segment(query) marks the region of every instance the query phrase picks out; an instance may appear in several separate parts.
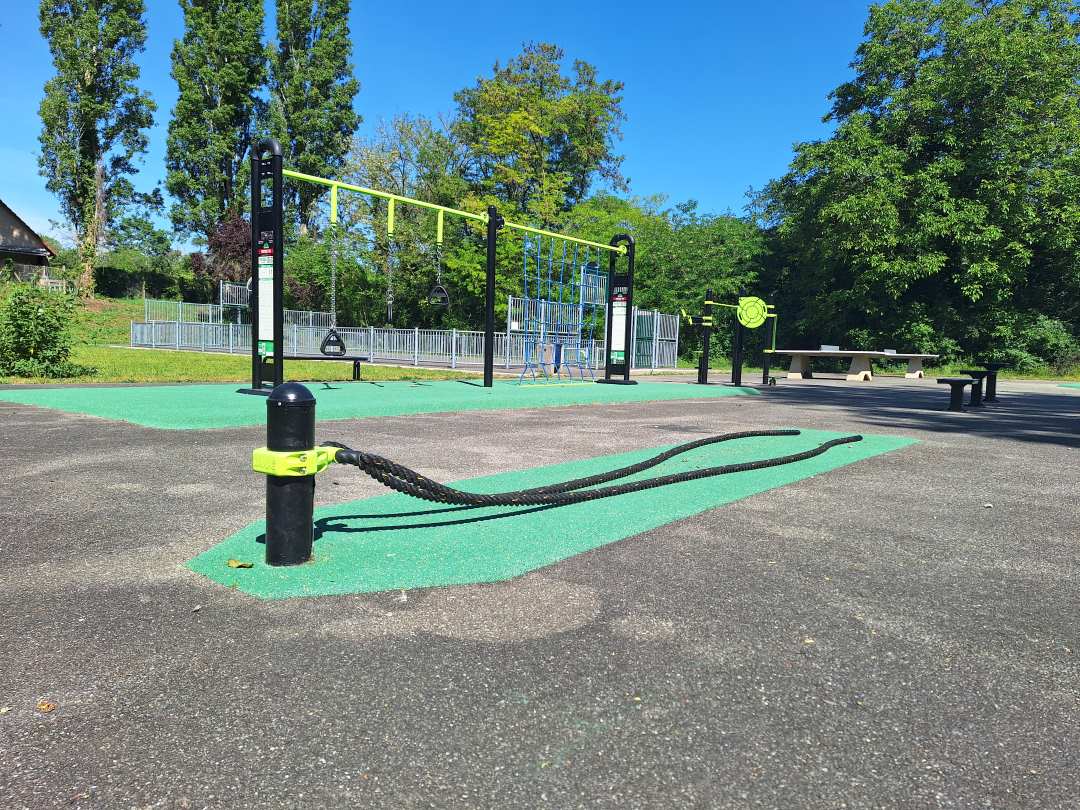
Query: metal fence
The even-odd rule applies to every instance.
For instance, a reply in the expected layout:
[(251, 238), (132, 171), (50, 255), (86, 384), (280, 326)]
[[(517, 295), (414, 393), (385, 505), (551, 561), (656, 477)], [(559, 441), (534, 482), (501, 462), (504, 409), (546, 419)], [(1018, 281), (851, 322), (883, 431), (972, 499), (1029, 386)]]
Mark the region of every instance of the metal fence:
[[(250, 353), (250, 324), (227, 323), (221, 305), (148, 300), (146, 304), (147, 321), (131, 323), (130, 346), (235, 353)], [(344, 342), (349, 355), (365, 356), (371, 360), (418, 365), (470, 366), (483, 364), (484, 332), (467, 330), (401, 329), (338, 326), (336, 330)], [(675, 368), (678, 353), (678, 317), (653, 311), (635, 309), (633, 368)], [(283, 352), (288, 355), (321, 357), (320, 346), (330, 325), (329, 314), (286, 310)], [(527, 336), (511, 317), (516, 312), (523, 312), (524, 300), (511, 298), (508, 331), (495, 333), (494, 350), (495, 364), (507, 368), (523, 367)], [(603, 367), (605, 330), (601, 311), (595, 340), (583, 339), (580, 346), (563, 346), (565, 365), (599, 369)], [(580, 357), (571, 357), (569, 352), (580, 352)], [(325, 319), (304, 317), (325, 315)]]
[[(584, 335), (588, 330), (587, 318), (596, 317), (593, 333), (601, 342), (606, 335), (606, 313), (602, 308), (581, 310), (577, 305), (510, 296), (508, 300), (507, 333), (525, 335), (527, 325), (535, 332), (537, 323), (543, 321), (547, 336), (554, 340), (565, 333), (582, 329)], [(678, 355), (679, 316), (634, 308), (634, 349), (632, 363), (634, 368), (675, 368)]]
[[(388, 329), (369, 327), (339, 327), (337, 331), (346, 345), (348, 354), (369, 357), (372, 362), (383, 361), (416, 365), (444, 365), (453, 367), (483, 364), (483, 332), (458, 330)], [(131, 323), (130, 345), (134, 347), (161, 348), (242, 354), (250, 352), (250, 324), (161, 322)], [(661, 341), (654, 332), (647, 337), (637, 336), (633, 358), (635, 368), (674, 368), (678, 342)], [(291, 325), (285, 328), (283, 351), (287, 355), (321, 356), (319, 347), (326, 333), (326, 328)], [(494, 347), (495, 363), (507, 369), (524, 365), (525, 334), (496, 332)], [(580, 347), (572, 349), (581, 352), (580, 363), (587, 368), (602, 368), (604, 354), (604, 340), (584, 341)], [(575, 365), (567, 355), (566, 365)]]
[(219, 281), (219, 303), (224, 306), (239, 307), (247, 307), (249, 302), (250, 292), (246, 284), (231, 282)]
[[(148, 323), (155, 322), (176, 322), (186, 324), (225, 324), (238, 317), (228, 309), (236, 309), (230, 305), (193, 303), (170, 300), (144, 299), (144, 321)], [(285, 324), (326, 329), (333, 325), (333, 316), (327, 312), (295, 310), (285, 309), (284, 314)]]
[[(451, 367), (483, 365), (483, 331), (408, 329), (390, 329), (370, 327), (337, 327), (337, 332), (345, 344), (348, 354), (369, 357), (371, 362), (384, 361), (417, 365), (442, 365)], [(234, 353), (250, 353), (250, 325), (223, 323), (187, 323), (171, 321), (135, 322), (131, 324), (130, 346), (137, 347)], [(292, 325), (285, 328), (283, 351), (285, 355), (322, 357), (319, 347), (326, 333), (326, 328)], [(496, 332), (494, 346), (495, 363), (507, 369), (523, 365), (524, 335)], [(596, 341), (581, 348), (583, 365), (595, 369), (602, 367), (604, 341)]]

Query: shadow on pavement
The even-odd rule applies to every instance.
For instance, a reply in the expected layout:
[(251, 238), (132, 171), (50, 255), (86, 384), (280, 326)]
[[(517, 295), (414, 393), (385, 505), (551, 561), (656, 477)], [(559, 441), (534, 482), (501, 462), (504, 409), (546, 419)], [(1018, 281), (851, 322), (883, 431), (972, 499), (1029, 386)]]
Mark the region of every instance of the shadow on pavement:
[(979, 436), (1080, 447), (1080, 397), (1067, 393), (998, 391), (998, 401), (960, 413), (946, 410), (949, 393), (946, 386), (939, 386), (929, 379), (924, 385), (857, 383), (834, 385), (809, 385), (791, 384), (759, 388), (761, 395), (789, 405), (841, 409), (848, 418), (874, 428), (885, 430), (899, 428), (946, 433), (963, 433)]

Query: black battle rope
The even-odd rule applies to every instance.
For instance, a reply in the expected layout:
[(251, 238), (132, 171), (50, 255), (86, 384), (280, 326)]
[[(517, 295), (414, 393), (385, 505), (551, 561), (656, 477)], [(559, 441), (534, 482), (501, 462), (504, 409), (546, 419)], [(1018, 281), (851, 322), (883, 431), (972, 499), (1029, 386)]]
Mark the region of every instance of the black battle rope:
[(339, 447), (335, 457), (338, 463), (355, 465), (375, 480), (396, 491), (424, 500), (447, 504), (488, 507), (506, 506), (569, 505), (702, 478), (768, 468), (798, 462), (823, 454), (833, 447), (863, 440), (860, 434), (829, 440), (814, 448), (793, 454), (748, 462), (735, 463), (672, 474), (612, 486), (586, 490), (582, 488), (625, 477), (655, 466), (673, 457), (707, 445), (743, 438), (799, 435), (799, 430), (771, 430), (738, 432), (709, 437), (682, 444), (636, 464), (587, 477), (531, 489), (491, 494), (470, 493), (441, 484), (409, 468), (377, 455), (355, 450), (337, 442), (324, 442), (323, 446)]

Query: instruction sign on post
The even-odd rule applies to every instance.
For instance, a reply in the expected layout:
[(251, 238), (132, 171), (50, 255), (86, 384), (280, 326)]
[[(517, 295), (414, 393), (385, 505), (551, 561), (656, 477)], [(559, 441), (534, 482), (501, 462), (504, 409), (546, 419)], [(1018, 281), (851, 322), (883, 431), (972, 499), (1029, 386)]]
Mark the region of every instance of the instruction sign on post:
[(280, 145), (270, 138), (259, 142), (251, 154), (251, 286), (248, 304), (251, 309), (252, 354), (252, 386), (243, 392), (264, 394), (283, 382), (283, 330), (282, 297), (283, 263), (282, 202), (282, 158)]
[[(274, 230), (264, 230), (260, 232), (257, 248), (258, 278), (258, 301), (272, 303), (274, 290)], [(258, 329), (258, 350), (261, 357), (273, 354), (274, 312), (271, 305), (259, 306)]]
[[(614, 384), (635, 384), (630, 378), (630, 369), (632, 357), (634, 242), (633, 237), (624, 234), (613, 237), (611, 244), (613, 248), (622, 248), (619, 252), (612, 251), (609, 255), (606, 346), (605, 376), (596, 382)], [(621, 254), (625, 261), (623, 272), (618, 271), (618, 262)]]
[(610, 298), (611, 324), (611, 347), (609, 353), (610, 363), (621, 366), (626, 360), (626, 327), (627, 309), (629, 298), (629, 288), (625, 284), (613, 288)]

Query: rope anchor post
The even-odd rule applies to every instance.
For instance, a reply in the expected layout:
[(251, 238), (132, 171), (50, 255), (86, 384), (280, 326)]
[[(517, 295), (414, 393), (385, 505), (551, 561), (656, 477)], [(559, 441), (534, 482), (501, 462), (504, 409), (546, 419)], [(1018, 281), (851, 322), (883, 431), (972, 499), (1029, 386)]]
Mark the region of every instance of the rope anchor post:
[(253, 468), (266, 474), (266, 514), (265, 559), (269, 566), (297, 565), (307, 562), (312, 557), (315, 475), (319, 470), (320, 455), (315, 446), (315, 398), (305, 386), (293, 381), (275, 387), (267, 398), (267, 446), (253, 452)]

